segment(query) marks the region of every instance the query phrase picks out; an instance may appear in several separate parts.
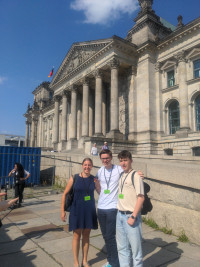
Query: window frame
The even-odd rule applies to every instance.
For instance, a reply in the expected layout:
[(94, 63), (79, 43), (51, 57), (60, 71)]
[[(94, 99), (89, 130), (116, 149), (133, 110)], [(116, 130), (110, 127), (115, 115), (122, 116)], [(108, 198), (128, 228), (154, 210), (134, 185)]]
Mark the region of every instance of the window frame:
[[(200, 59), (197, 59), (193, 61), (193, 73), (194, 79), (200, 78)], [(199, 62), (199, 67), (195, 67), (196, 62), (198, 64)], [(198, 75), (195, 74), (195, 72), (198, 72)]]
[[(200, 131), (200, 95), (198, 95), (195, 100), (194, 102), (195, 106), (195, 117), (196, 131)], [(198, 104), (196, 103), (199, 102)]]
[[(175, 85), (175, 70), (173, 69), (168, 71), (167, 72), (167, 88), (172, 87)], [(173, 79), (171, 76), (169, 79), (169, 74), (172, 73), (173, 73)], [(172, 84), (169, 83), (173, 82), (172, 83)]]
[[(179, 102), (176, 100), (175, 100), (171, 102), (168, 107), (169, 119), (168, 117), (169, 129), (169, 134), (172, 135), (176, 133), (176, 132), (180, 127), (180, 113)], [(176, 103), (177, 104), (177, 108), (175, 111), (174, 109), (172, 114), (171, 106), (173, 106), (171, 105)], [(172, 115), (174, 113), (177, 112), (178, 112), (178, 116), (174, 118), (172, 118)], [(178, 126), (174, 126), (174, 124), (177, 124), (173, 122), (178, 121)]]

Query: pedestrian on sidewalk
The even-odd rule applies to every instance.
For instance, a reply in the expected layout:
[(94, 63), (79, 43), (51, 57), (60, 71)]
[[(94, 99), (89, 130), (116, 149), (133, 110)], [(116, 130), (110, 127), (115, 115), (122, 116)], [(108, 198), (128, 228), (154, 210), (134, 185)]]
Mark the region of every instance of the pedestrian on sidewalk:
[(103, 147), (102, 145), (102, 150), (109, 150), (109, 148), (107, 142), (105, 140)]
[(96, 144), (95, 142), (91, 150), (91, 155), (96, 156), (98, 155), (97, 146), (96, 148)]
[(143, 267), (142, 244), (141, 213), (140, 215), (144, 200), (144, 186), (143, 181), (140, 176), (132, 168), (132, 156), (130, 152), (126, 150), (124, 150), (118, 154), (118, 158), (120, 162), (120, 165), (123, 170), (119, 180), (118, 199), (117, 210), (118, 208), (116, 227), (116, 235), (118, 252), (120, 267)]
[(14, 184), (15, 194), (15, 198), (19, 197), (19, 201), (17, 207), (21, 207), (21, 205), (23, 198), (23, 194), (25, 185), (25, 181), (30, 177), (30, 173), (28, 171), (24, 170), (24, 167), (19, 163), (15, 163), (14, 168), (15, 169), (11, 170), (8, 176), (13, 176), (14, 178)]
[(87, 261), (89, 246), (89, 238), (91, 229), (96, 229), (98, 228), (96, 211), (94, 195), (95, 185), (95, 176), (91, 175), (91, 171), (93, 166), (93, 161), (89, 158), (85, 158), (82, 163), (82, 172), (73, 176), (77, 178), (74, 183), (72, 175), (69, 180), (62, 197), (61, 208), (61, 220), (66, 222), (66, 213), (64, 210), (66, 196), (70, 190), (73, 185), (74, 196), (72, 204), (70, 209), (69, 220), (69, 231), (73, 231), (73, 236), (72, 247), (74, 259), (74, 267), (79, 267), (79, 252), (81, 236), (82, 236), (82, 251), (83, 257), (81, 266), (86, 267), (90, 267)]
[[(97, 208), (98, 219), (107, 250), (107, 263), (101, 267), (120, 267), (118, 256), (117, 246), (116, 239), (116, 221), (117, 211), (118, 191), (119, 181), (120, 175), (123, 170), (120, 166), (112, 164), (112, 152), (106, 149), (101, 151), (99, 155), (103, 165), (98, 171), (97, 176), (96, 187), (99, 185), (101, 191), (100, 192)], [(140, 174), (143, 178), (143, 174), (139, 171), (139, 176)]]

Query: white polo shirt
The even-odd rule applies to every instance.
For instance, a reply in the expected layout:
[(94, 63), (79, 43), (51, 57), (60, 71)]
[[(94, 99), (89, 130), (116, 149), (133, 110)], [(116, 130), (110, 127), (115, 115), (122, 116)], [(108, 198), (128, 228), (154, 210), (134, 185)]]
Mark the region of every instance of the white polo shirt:
[[(97, 208), (100, 209), (115, 209), (117, 208), (118, 194), (119, 180), (121, 172), (123, 172), (123, 170), (120, 166), (116, 165), (112, 165), (112, 168), (108, 170), (104, 167), (104, 166), (100, 168), (96, 176), (100, 183), (101, 189), (100, 195), (99, 196)], [(104, 191), (105, 190), (110, 190), (110, 192), (109, 194), (105, 194)]]

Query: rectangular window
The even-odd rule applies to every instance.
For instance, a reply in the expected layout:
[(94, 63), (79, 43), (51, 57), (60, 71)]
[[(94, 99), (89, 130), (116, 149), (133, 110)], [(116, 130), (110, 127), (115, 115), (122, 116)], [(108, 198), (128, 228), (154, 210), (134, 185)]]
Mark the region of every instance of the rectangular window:
[(165, 155), (173, 156), (173, 149), (165, 149), (164, 152)]
[(197, 60), (193, 62), (194, 64), (194, 78), (199, 78), (200, 76), (200, 59), (198, 60)]
[(170, 87), (175, 85), (175, 75), (174, 70), (167, 72), (167, 87)]
[(200, 156), (200, 147), (196, 147), (192, 148), (193, 152), (193, 156)]

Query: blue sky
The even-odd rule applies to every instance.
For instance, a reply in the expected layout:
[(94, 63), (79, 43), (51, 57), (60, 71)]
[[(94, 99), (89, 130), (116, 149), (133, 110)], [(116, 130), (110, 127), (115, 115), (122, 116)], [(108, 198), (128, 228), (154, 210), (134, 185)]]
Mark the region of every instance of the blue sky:
[[(0, 0), (0, 133), (25, 135), (25, 119), (23, 115), (26, 111), (28, 103), (33, 104), (33, 98), (32, 92), (42, 81), (52, 81), (48, 76), (53, 65), (56, 72), (74, 41), (77, 42), (108, 38), (115, 34), (123, 38), (134, 24), (133, 20), (136, 16), (139, 10), (137, 0), (41, 0)], [(183, 17), (184, 25), (200, 16), (199, 7), (199, 0), (154, 0), (153, 8), (157, 14), (171, 23), (177, 26), (177, 18), (180, 13)]]

